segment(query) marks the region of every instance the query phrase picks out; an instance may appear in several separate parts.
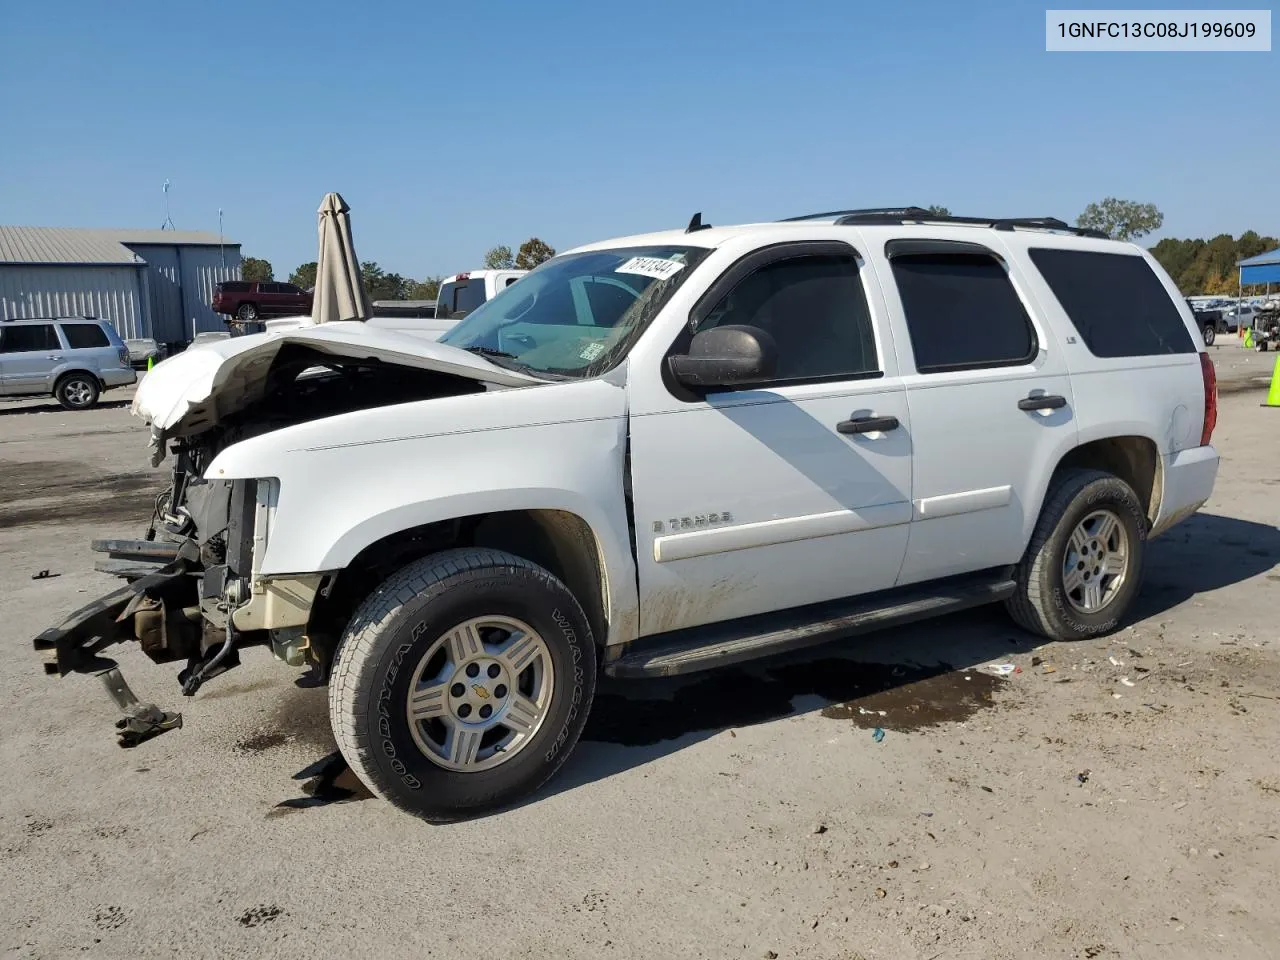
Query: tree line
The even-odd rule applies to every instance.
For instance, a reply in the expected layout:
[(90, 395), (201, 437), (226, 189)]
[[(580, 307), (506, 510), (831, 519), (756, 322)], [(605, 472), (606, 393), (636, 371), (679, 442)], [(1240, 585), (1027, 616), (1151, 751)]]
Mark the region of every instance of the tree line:
[[(364, 288), (371, 301), (396, 300), (436, 300), (443, 277), (433, 276), (420, 281), (386, 271), (375, 261), (362, 261), (360, 267)], [(556, 251), (539, 238), (533, 237), (520, 246), (515, 255), (508, 246), (498, 246), (487, 251), (484, 260), (487, 269), (519, 269), (530, 270), (554, 256)], [(274, 268), (270, 261), (254, 257), (243, 257), (241, 263), (241, 278), (250, 281), (275, 281)], [(300, 265), (289, 275), (288, 282), (303, 289), (311, 289), (316, 283), (317, 262), (312, 261)]]
[[(1150, 249), (1184, 295), (1207, 294), (1234, 294), (1238, 288), (1238, 261), (1280, 247), (1280, 239), (1248, 230), (1236, 238), (1224, 233), (1207, 240), (1165, 238)], [(1135, 241), (1162, 227), (1164, 214), (1153, 204), (1108, 197), (1088, 205), (1076, 220), (1076, 226), (1099, 230), (1116, 240)], [(360, 264), (370, 300), (436, 299), (441, 277), (433, 277), (419, 281), (383, 271), (375, 261)], [(521, 245), (515, 254), (505, 245), (495, 246), (485, 253), (484, 264), (487, 269), (532, 269), (555, 254), (555, 250), (535, 236)], [(248, 280), (274, 280), (270, 262), (248, 256), (242, 260), (242, 276)], [(314, 286), (316, 265), (314, 261), (297, 267), (288, 280), (305, 289)], [(934, 204), (927, 209), (935, 215), (949, 216), (949, 208)], [(1248, 296), (1264, 292), (1265, 286), (1256, 286), (1243, 289)]]

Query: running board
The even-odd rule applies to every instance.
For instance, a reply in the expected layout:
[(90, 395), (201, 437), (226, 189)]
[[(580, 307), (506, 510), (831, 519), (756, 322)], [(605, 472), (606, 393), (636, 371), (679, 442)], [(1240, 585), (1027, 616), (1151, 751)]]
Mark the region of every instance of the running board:
[(762, 615), (644, 638), (619, 649), (604, 665), (606, 675), (622, 678), (647, 678), (680, 675), (808, 647), (844, 637), (914, 622), (1006, 599), (1014, 593), (1017, 584), (1006, 576), (1007, 568), (982, 577), (955, 578), (883, 593)]

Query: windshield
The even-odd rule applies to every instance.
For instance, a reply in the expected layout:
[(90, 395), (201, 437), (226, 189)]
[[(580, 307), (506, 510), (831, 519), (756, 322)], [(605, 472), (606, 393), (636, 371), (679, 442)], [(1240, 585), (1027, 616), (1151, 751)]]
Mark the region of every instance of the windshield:
[(497, 364), (540, 374), (574, 377), (592, 377), (614, 366), (678, 287), (710, 251), (704, 247), (656, 246), (590, 251), (553, 258), (482, 305), (440, 338), (440, 342), (483, 355)]

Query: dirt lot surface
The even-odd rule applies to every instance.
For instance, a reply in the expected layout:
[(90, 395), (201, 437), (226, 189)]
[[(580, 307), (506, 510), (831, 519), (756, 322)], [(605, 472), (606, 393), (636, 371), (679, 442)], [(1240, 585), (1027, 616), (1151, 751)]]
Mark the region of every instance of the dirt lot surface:
[[(1280, 956), (1280, 410), (1261, 409), (1257, 380), (1274, 360), (1228, 347), (1213, 351), (1225, 382), (1217, 441), (1224, 458), (1216, 494), (1201, 513), (1152, 544), (1139, 611), (1118, 635), (1077, 645), (1039, 644), (992, 608), (810, 651), (808, 655), (671, 682), (603, 685), (583, 742), (550, 788), (519, 808), (461, 824), (432, 828), (369, 798), (335, 760), (323, 690), (295, 687), (297, 673), (258, 649), (191, 699), (180, 697), (173, 667), (154, 667), (134, 648), (119, 658), (138, 695), (184, 711), (186, 727), (128, 751), (114, 745), (113, 708), (93, 678), (44, 678), (29, 638), (118, 582), (92, 571), (89, 538), (137, 533), (164, 476), (147, 468), (144, 433), (120, 402), (77, 415), (43, 402), (0, 405), (0, 701), (6, 706), (0, 765), (10, 775), (0, 799), (0, 944), (6, 957), (496, 957), (919, 958), (1248, 958)], [(1002, 679), (977, 668), (1011, 662), (1019, 671)]]

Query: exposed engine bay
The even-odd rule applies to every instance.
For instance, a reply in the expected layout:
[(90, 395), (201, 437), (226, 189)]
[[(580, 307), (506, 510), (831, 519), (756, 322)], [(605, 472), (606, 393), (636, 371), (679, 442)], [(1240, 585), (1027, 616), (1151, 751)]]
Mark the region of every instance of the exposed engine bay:
[(486, 384), (470, 378), (368, 358), (342, 357), (290, 342), (274, 355), (260, 398), (203, 429), (170, 439), (153, 426), (154, 461), (173, 456), (170, 486), (158, 498), (144, 540), (97, 540), (92, 549), (108, 556), (97, 568), (121, 577), (129, 584), (76, 612), (64, 624), (46, 631), (35, 642), (37, 649), (57, 650), (56, 660), (45, 665), (49, 673), (89, 672), (99, 674), (126, 716), (117, 726), (124, 746), (180, 725), (181, 717), (136, 701), (113, 661), (99, 655), (107, 647), (133, 638), (155, 663), (186, 662), (178, 677), (184, 695), (191, 696), (206, 682), (239, 664), (239, 648), (269, 642), (281, 658), (298, 667), (307, 661), (306, 613), (324, 577), (293, 585), (295, 590), (311, 592), (295, 618), (303, 621), (281, 630), (258, 627), (271, 621), (250, 609), (256, 601), (261, 609), (280, 598), (265, 597), (256, 577), (255, 556), (277, 492), (274, 480), (209, 480), (204, 475), (215, 456), (236, 443), (290, 426), (362, 410), (486, 390)]

